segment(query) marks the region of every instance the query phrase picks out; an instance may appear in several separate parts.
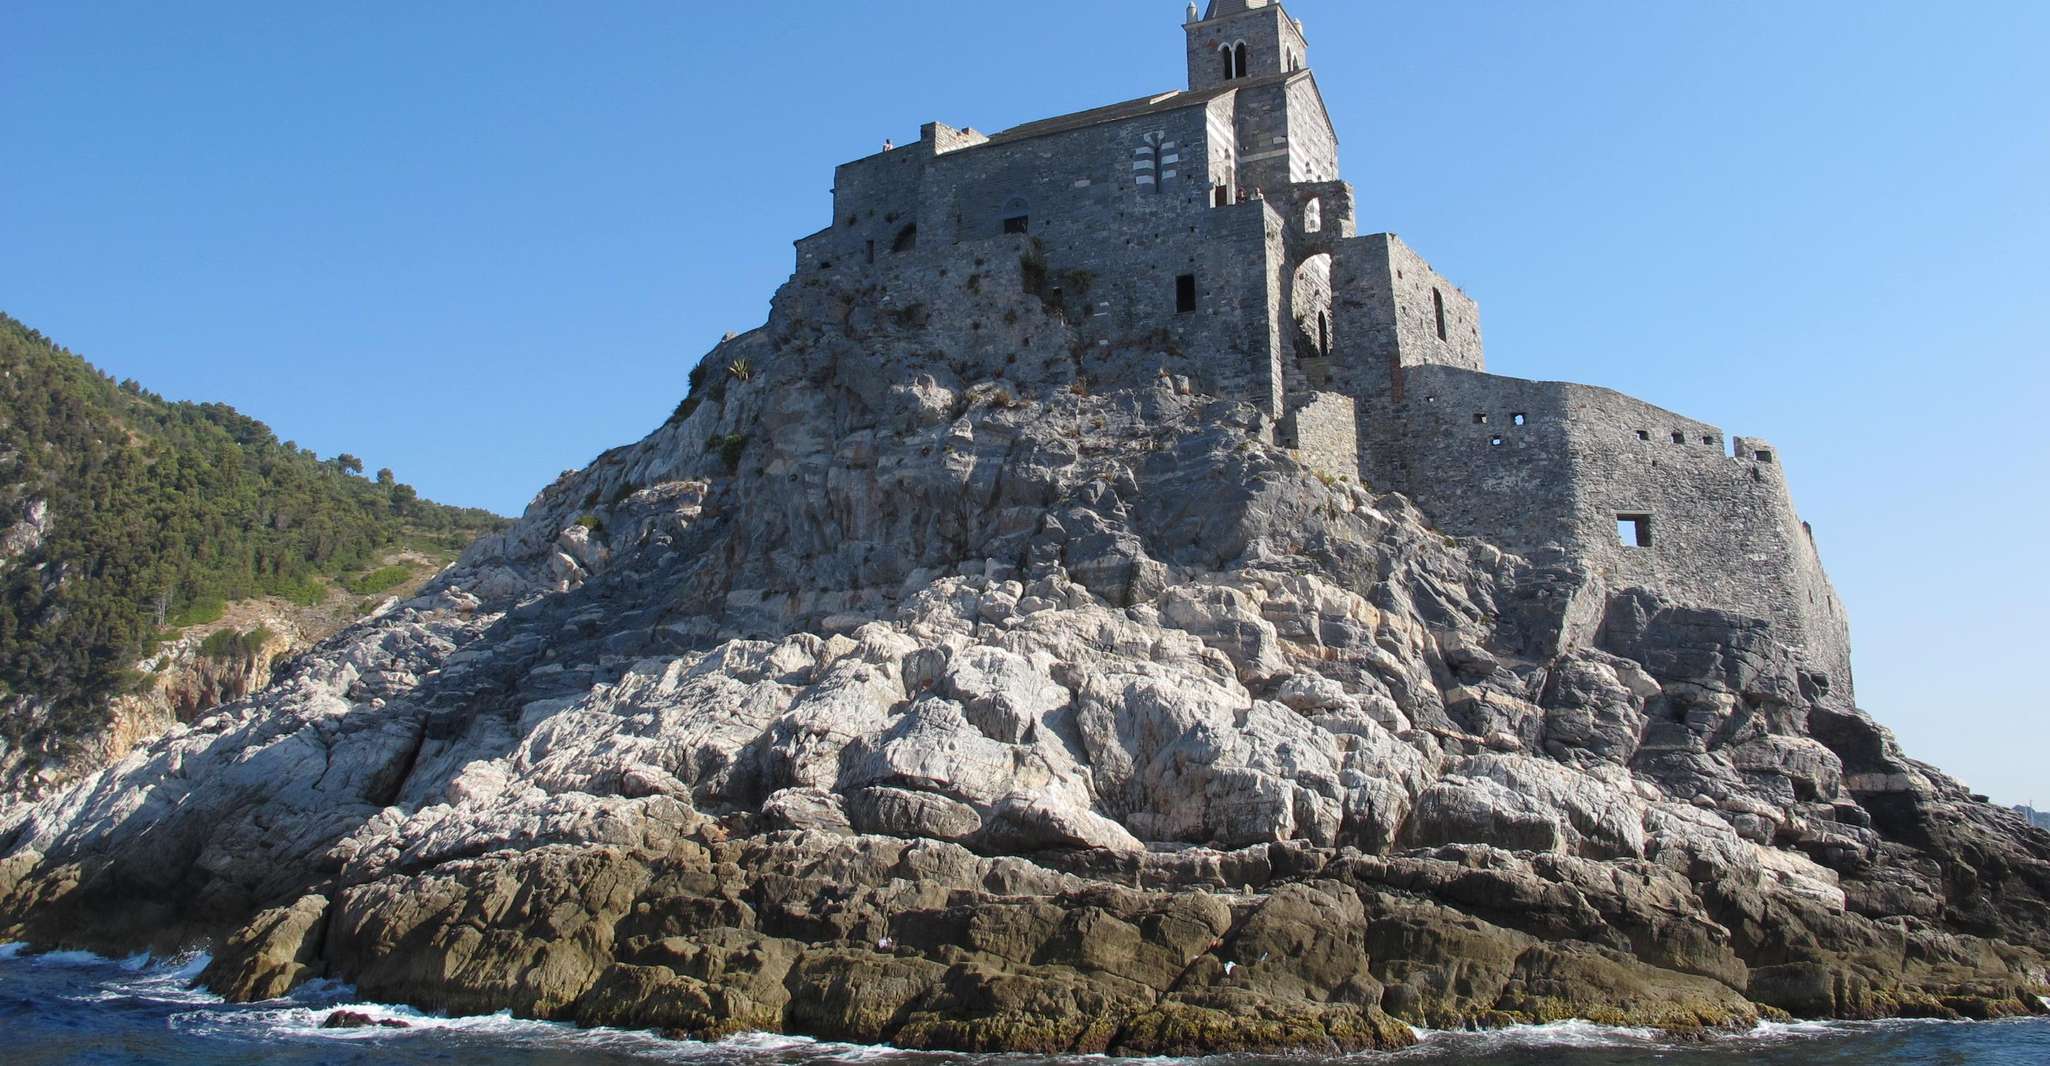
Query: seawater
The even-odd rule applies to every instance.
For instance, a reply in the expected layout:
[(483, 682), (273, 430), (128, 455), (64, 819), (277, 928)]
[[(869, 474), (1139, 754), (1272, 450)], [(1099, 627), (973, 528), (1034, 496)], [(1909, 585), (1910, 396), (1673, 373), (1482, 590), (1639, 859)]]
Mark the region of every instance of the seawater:
[[(651, 1034), (518, 1020), (506, 1015), (445, 1019), (404, 1008), (355, 1001), (351, 988), (315, 981), (284, 1000), (234, 1005), (189, 987), (206, 958), (112, 960), (80, 953), (24, 954), (17, 945), (0, 945), (0, 1062), (10, 1066), (185, 1064), (377, 1064), (387, 1066), (487, 1062), (495, 1066), (600, 1066), (676, 1062), (718, 1066), (825, 1066), (854, 1062), (874, 1066), (1034, 1066), (1041, 1063), (1105, 1066), (1101, 1057), (1057, 1058), (919, 1053), (760, 1034), (708, 1043), (665, 1040)], [(1887, 1064), (2050, 1065), (2050, 1018), (1990, 1023), (1885, 1022), (1775, 1024), (1704, 1043), (1674, 1043), (1651, 1031), (1568, 1023), (1477, 1033), (1423, 1032), (1421, 1045), (1406, 1051), (1339, 1058), (1224, 1056), (1200, 1061), (1207, 1066), (1335, 1066), (1478, 1064), (1482, 1066), (1615, 1066), (1643, 1063), (1683, 1066)], [(319, 1023), (336, 1008), (408, 1022), (408, 1029), (322, 1030)]]

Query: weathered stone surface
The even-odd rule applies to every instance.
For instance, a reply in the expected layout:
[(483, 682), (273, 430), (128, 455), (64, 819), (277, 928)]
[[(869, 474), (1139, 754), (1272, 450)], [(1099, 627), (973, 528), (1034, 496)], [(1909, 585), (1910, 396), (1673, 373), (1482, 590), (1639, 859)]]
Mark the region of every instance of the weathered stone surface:
[(942, 300), (915, 271), (887, 293), (793, 282), (768, 327), (722, 344), (713, 364), (753, 363), (664, 427), (561, 480), (422, 592), (303, 655), (264, 693), (173, 732), (66, 792), (0, 812), (0, 938), (114, 951), (219, 943), (209, 983), (236, 998), (272, 995), (320, 972), (368, 995), (454, 1013), (486, 1011), (713, 1036), (756, 1028), (931, 1048), (1148, 1054), (1399, 1046), (1408, 1026), (1583, 1018), (1677, 1028), (1743, 1025), (1769, 1010), (1838, 1017), (2033, 1010), (2050, 930), (2050, 839), (1902, 752), (1764, 622), (1602, 586), (1572, 561), (1445, 537), (1406, 499), (1315, 474), (1277, 447), (1257, 410), (1205, 396), (1171, 371), (1079, 387), (1073, 327), (993, 272), (980, 301)]

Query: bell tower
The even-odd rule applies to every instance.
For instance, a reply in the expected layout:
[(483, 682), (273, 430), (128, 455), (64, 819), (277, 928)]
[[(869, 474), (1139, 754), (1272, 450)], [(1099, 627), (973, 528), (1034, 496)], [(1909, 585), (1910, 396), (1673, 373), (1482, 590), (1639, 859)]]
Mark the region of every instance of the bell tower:
[(1289, 16), (1277, 0), (1210, 0), (1207, 10), (1199, 19), (1194, 2), (1189, 5), (1185, 27), (1190, 90), (1199, 91), (1226, 86), (1233, 82), (1265, 78), (1307, 67), (1307, 46), (1301, 23)]

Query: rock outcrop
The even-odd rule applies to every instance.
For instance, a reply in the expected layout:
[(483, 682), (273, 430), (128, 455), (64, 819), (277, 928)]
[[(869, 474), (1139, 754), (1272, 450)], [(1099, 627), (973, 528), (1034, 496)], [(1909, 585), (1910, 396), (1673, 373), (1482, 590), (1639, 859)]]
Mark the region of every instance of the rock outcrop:
[(730, 369), (651, 436), (564, 477), (423, 592), (325, 641), (260, 694), (169, 734), (66, 792), (0, 816), (0, 936), (105, 950), (215, 943), (211, 986), (238, 999), (271, 996), (314, 974), (353, 982), (364, 996), (455, 1012), (490, 1011), (707, 1036), (760, 1028), (921, 1048), (1148, 1054), (1401, 1046), (1411, 1028), (1576, 1018), (1683, 1029), (1748, 1025), (1763, 1015), (1988, 1017), (2040, 1010), (2050, 918), (2050, 837), (1911, 758), (1762, 622), (1603, 584), (1570, 562), (1443, 536), (1406, 499), (1312, 472), (1279, 448), (1253, 409), (1194, 394), (1169, 351), (1083, 352), (1057, 314), (991, 266), (972, 300), (946, 297), (912, 262), (899, 285), (848, 291), (810, 277), (785, 286), (768, 327), (726, 341), (708, 363)]

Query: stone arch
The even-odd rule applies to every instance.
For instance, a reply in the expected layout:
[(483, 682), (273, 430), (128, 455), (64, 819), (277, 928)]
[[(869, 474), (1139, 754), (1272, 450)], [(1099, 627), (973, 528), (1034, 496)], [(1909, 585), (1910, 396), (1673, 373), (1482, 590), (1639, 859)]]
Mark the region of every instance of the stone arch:
[(1331, 328), (1332, 314), (1332, 254), (1325, 252), (1304, 257), (1292, 273), (1289, 291), (1293, 346), (1297, 360), (1305, 364), (1305, 371), (1315, 384), (1321, 384), (1324, 373), (1324, 361), (1329, 358), (1333, 340)]
[(1304, 233), (1318, 233), (1322, 230), (1321, 207), (1321, 199), (1312, 196), (1302, 207), (1301, 224)]

